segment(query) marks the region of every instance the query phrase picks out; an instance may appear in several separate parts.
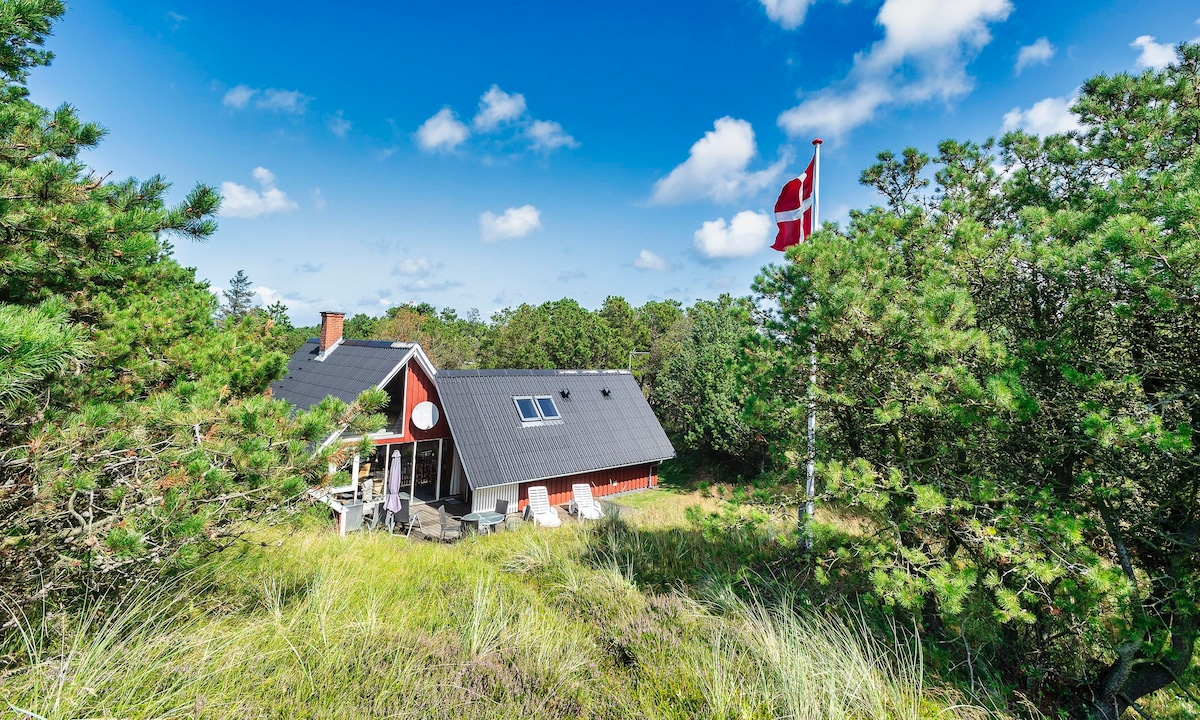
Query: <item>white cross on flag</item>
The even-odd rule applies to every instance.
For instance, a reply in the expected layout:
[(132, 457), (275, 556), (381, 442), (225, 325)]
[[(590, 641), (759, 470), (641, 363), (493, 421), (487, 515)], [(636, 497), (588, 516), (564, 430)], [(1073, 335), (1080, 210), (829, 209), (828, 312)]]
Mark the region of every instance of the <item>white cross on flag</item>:
[(789, 247), (803, 242), (812, 232), (813, 205), (816, 180), (816, 159), (814, 155), (803, 174), (785, 184), (775, 206), (775, 220), (779, 228), (777, 236), (772, 248), (779, 251), (784, 251)]

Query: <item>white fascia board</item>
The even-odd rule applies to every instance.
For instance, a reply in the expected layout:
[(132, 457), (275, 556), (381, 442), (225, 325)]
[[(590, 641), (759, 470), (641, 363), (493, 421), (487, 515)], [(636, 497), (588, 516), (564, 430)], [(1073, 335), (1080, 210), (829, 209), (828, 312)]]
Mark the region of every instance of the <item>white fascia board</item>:
[(377, 385), (377, 389), (384, 389), (389, 382), (405, 367), (413, 355), (416, 348), (415, 344), (405, 355), (385, 376)]
[(415, 354), (421, 367), (431, 379), (436, 376), (437, 370), (421, 346), (417, 343), (413, 343)]
[(421, 367), (431, 379), (436, 376), (437, 371), (419, 344), (413, 343), (409, 351), (377, 385), (377, 389), (383, 389), (408, 362), (415, 357)]

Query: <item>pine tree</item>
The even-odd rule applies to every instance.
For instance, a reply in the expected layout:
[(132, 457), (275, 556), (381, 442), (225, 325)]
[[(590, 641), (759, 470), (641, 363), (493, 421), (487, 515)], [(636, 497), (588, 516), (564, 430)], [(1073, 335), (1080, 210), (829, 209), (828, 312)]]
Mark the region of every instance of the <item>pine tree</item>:
[[(107, 182), (82, 163), (78, 154), (97, 145), (105, 133), (100, 126), (82, 121), (69, 104), (52, 111), (30, 102), (23, 82), (29, 69), (48, 63), (50, 54), (38, 49), (64, 9), (58, 0), (0, 0), (0, 224), (6, 229), (0, 241), (0, 538), (0, 593), (7, 611), (51, 611), (87, 596), (119, 598), (117, 591), (190, 566), (217, 549), (250, 518), (277, 513), (325, 474), (329, 459), (311, 451), (332, 429), (387, 401), (380, 392), (351, 407), (332, 399), (301, 415), (263, 393), (286, 369), (287, 356), (279, 352), (282, 336), (265, 311), (249, 312), (249, 280), (240, 272), (226, 298), (243, 320), (220, 327), (213, 320), (219, 304), (207, 285), (173, 259), (171, 239), (206, 240), (215, 230), (220, 197), (214, 188), (198, 185), (173, 206), (165, 201), (170, 185), (162, 177)], [(8, 647), (19, 624), (0, 626), (0, 645)], [(382, 418), (366, 418), (361, 428), (378, 427)]]
[(252, 282), (243, 270), (239, 269), (234, 277), (229, 280), (230, 289), (222, 292), (225, 302), (220, 309), (220, 319), (225, 320), (238, 320), (242, 318), (255, 306)]
[(266, 315), (282, 330), (289, 331), (294, 329), (289, 317), (287, 306), (281, 301), (277, 301), (269, 305), (265, 310)]
[[(752, 335), (742, 361), (751, 389), (750, 416), (790, 457), (803, 457), (810, 341), (817, 352), (820, 467), (825, 499), (867, 530), (851, 538), (831, 533), (817, 551), (818, 574), (830, 583), (855, 571), (870, 601), (908, 615), (958, 665), (973, 669), (983, 657), (1003, 685), (1033, 688), (1045, 705), (1072, 705), (1079, 714), (1115, 720), (1149, 693), (1188, 681), (1200, 632), (1200, 347), (1200, 154), (1196, 88), (1200, 86), (1200, 45), (1184, 45), (1179, 62), (1159, 71), (1089, 79), (1073, 108), (1083, 129), (1041, 138), (1016, 131), (994, 144), (944, 141), (933, 158), (910, 148), (900, 161), (887, 152), (861, 178), (888, 199), (888, 207), (853, 213), (847, 230), (826, 227), (756, 279), (763, 332)], [(931, 175), (932, 194), (918, 196)]]

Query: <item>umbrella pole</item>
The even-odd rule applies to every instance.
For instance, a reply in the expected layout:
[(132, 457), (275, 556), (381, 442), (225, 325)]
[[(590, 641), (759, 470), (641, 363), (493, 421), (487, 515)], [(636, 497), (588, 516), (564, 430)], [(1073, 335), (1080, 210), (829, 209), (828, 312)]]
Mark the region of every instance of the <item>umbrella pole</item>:
[(415, 483), (418, 441), (414, 440), (412, 445), (411, 468), (410, 491), (410, 505), (415, 499)]

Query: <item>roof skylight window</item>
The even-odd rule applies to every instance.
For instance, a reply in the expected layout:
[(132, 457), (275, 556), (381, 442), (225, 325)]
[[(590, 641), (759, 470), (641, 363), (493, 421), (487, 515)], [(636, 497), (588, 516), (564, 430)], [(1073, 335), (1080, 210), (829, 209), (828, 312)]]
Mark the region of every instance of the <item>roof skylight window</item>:
[(531, 422), (540, 420), (541, 418), (533, 398), (529, 397), (514, 397), (513, 399), (523, 422)]
[(549, 420), (554, 419), (559, 419), (560, 415), (557, 409), (553, 398), (548, 396), (540, 396), (535, 399), (540, 413), (543, 419)]

